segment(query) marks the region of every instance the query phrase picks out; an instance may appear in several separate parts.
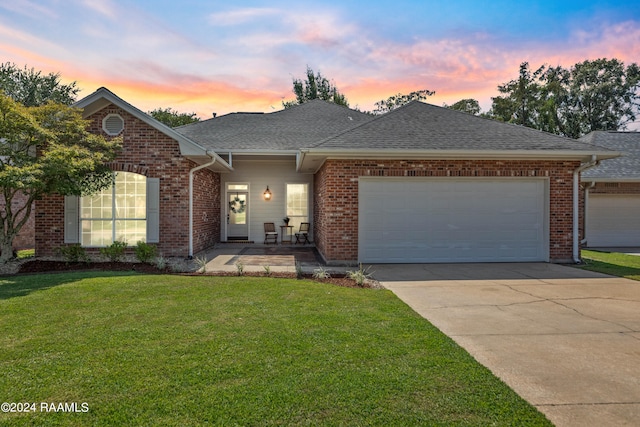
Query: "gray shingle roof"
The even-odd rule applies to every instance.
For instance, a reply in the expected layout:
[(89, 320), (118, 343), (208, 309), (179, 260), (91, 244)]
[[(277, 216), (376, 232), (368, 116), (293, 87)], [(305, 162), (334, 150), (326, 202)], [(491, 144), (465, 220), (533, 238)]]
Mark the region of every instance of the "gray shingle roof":
[(595, 131), (583, 136), (580, 141), (590, 143), (620, 152), (623, 156), (613, 159), (603, 160), (598, 166), (587, 170), (582, 173), (583, 178), (592, 179), (640, 179), (640, 132)]
[(433, 105), (415, 101), (384, 115), (380, 116), (353, 129), (348, 130), (314, 145), (315, 149), (428, 150), (552, 150), (585, 151), (608, 151), (590, 144), (521, 126), (504, 123)]
[(371, 120), (372, 116), (331, 103), (319, 100), (314, 100), (294, 107), (267, 114), (255, 113), (234, 113), (177, 128), (175, 130), (210, 149), (223, 151), (242, 150), (293, 150), (308, 147), (328, 137)]

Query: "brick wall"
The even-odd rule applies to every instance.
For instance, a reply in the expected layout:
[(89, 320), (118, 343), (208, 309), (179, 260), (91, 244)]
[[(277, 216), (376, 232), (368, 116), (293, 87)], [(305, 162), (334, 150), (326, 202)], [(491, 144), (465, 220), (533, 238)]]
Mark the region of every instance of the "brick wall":
[(220, 208), (221, 204), (221, 183), (220, 174), (204, 169), (195, 173), (194, 177), (193, 206), (194, 210), (193, 221), (193, 225), (194, 239), (193, 237), (194, 254), (199, 252), (219, 242), (220, 238), (221, 214)]
[(579, 166), (580, 162), (564, 161), (520, 161), (458, 160), (396, 160), (392, 161), (374, 160), (327, 160), (316, 174), (314, 189), (314, 214), (315, 242), (318, 249), (327, 261), (356, 261), (358, 256), (358, 178), (362, 176), (419, 177), (549, 177), (550, 212), (549, 216), (550, 250), (550, 259), (557, 262), (571, 260), (573, 251), (573, 171)]
[[(102, 129), (102, 119), (112, 113), (118, 114), (124, 119), (125, 125), (123, 133), (123, 149), (114, 162), (109, 165), (113, 170), (133, 172), (160, 179), (160, 241), (158, 248), (161, 256), (188, 256), (189, 230), (189, 170), (197, 165), (180, 155), (179, 143), (120, 109), (112, 105), (87, 118), (92, 121), (90, 131), (106, 136)], [(201, 188), (195, 196), (195, 212), (194, 217), (197, 221), (194, 225), (194, 250), (200, 250), (212, 245), (219, 240), (220, 207), (219, 196), (219, 174), (203, 169), (194, 176), (194, 186), (211, 184), (212, 188)], [(64, 197), (53, 195), (36, 202), (36, 252), (38, 256), (54, 255), (56, 249), (64, 243)]]
[[(32, 214), (14, 239), (13, 244), (14, 250), (33, 249), (35, 244), (35, 222), (34, 215)], [(12, 199), (12, 211), (14, 214), (25, 206), (26, 202), (26, 196), (21, 192), (17, 192)], [(3, 211), (5, 207), (5, 201), (4, 197), (0, 195), (0, 207)], [(16, 222), (25, 217), (21, 214), (16, 220)], [(32, 203), (32, 211), (34, 207)]]

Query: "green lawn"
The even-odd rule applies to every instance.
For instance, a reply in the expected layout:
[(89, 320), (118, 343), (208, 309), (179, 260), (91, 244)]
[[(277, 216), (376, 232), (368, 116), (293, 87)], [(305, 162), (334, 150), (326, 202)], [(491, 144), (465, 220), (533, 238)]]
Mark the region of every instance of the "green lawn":
[(640, 256), (629, 255), (615, 252), (602, 252), (598, 251), (582, 250), (582, 256), (585, 264), (582, 268), (589, 270), (640, 281)]
[[(184, 426), (209, 424), (225, 426), (246, 425), (412, 426), (417, 425), (551, 425), (543, 416), (442, 333), (385, 290), (343, 288), (309, 281), (250, 277), (162, 276), (96, 272), (21, 276), (0, 278), (0, 402), (36, 402), (36, 413), (0, 413), (0, 425), (71, 425), (78, 426), (147, 425)], [(78, 410), (88, 407), (88, 413), (40, 412), (40, 402), (78, 404)]]

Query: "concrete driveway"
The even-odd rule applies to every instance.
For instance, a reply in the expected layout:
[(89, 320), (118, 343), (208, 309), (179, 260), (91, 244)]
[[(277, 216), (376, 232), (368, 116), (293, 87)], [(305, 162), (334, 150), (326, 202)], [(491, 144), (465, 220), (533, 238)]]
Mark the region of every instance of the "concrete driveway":
[(375, 278), (443, 332), (448, 335), (525, 399), (534, 405), (558, 426), (609, 426), (638, 425), (640, 418), (640, 282), (585, 271), (575, 268), (543, 263), (514, 264), (374, 265), (371, 269)]

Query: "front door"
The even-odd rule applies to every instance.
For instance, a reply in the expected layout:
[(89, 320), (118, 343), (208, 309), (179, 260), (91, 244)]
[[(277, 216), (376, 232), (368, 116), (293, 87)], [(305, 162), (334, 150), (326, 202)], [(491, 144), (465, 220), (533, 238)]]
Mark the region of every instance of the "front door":
[(229, 192), (227, 198), (228, 202), (227, 219), (227, 240), (248, 240), (248, 192)]

